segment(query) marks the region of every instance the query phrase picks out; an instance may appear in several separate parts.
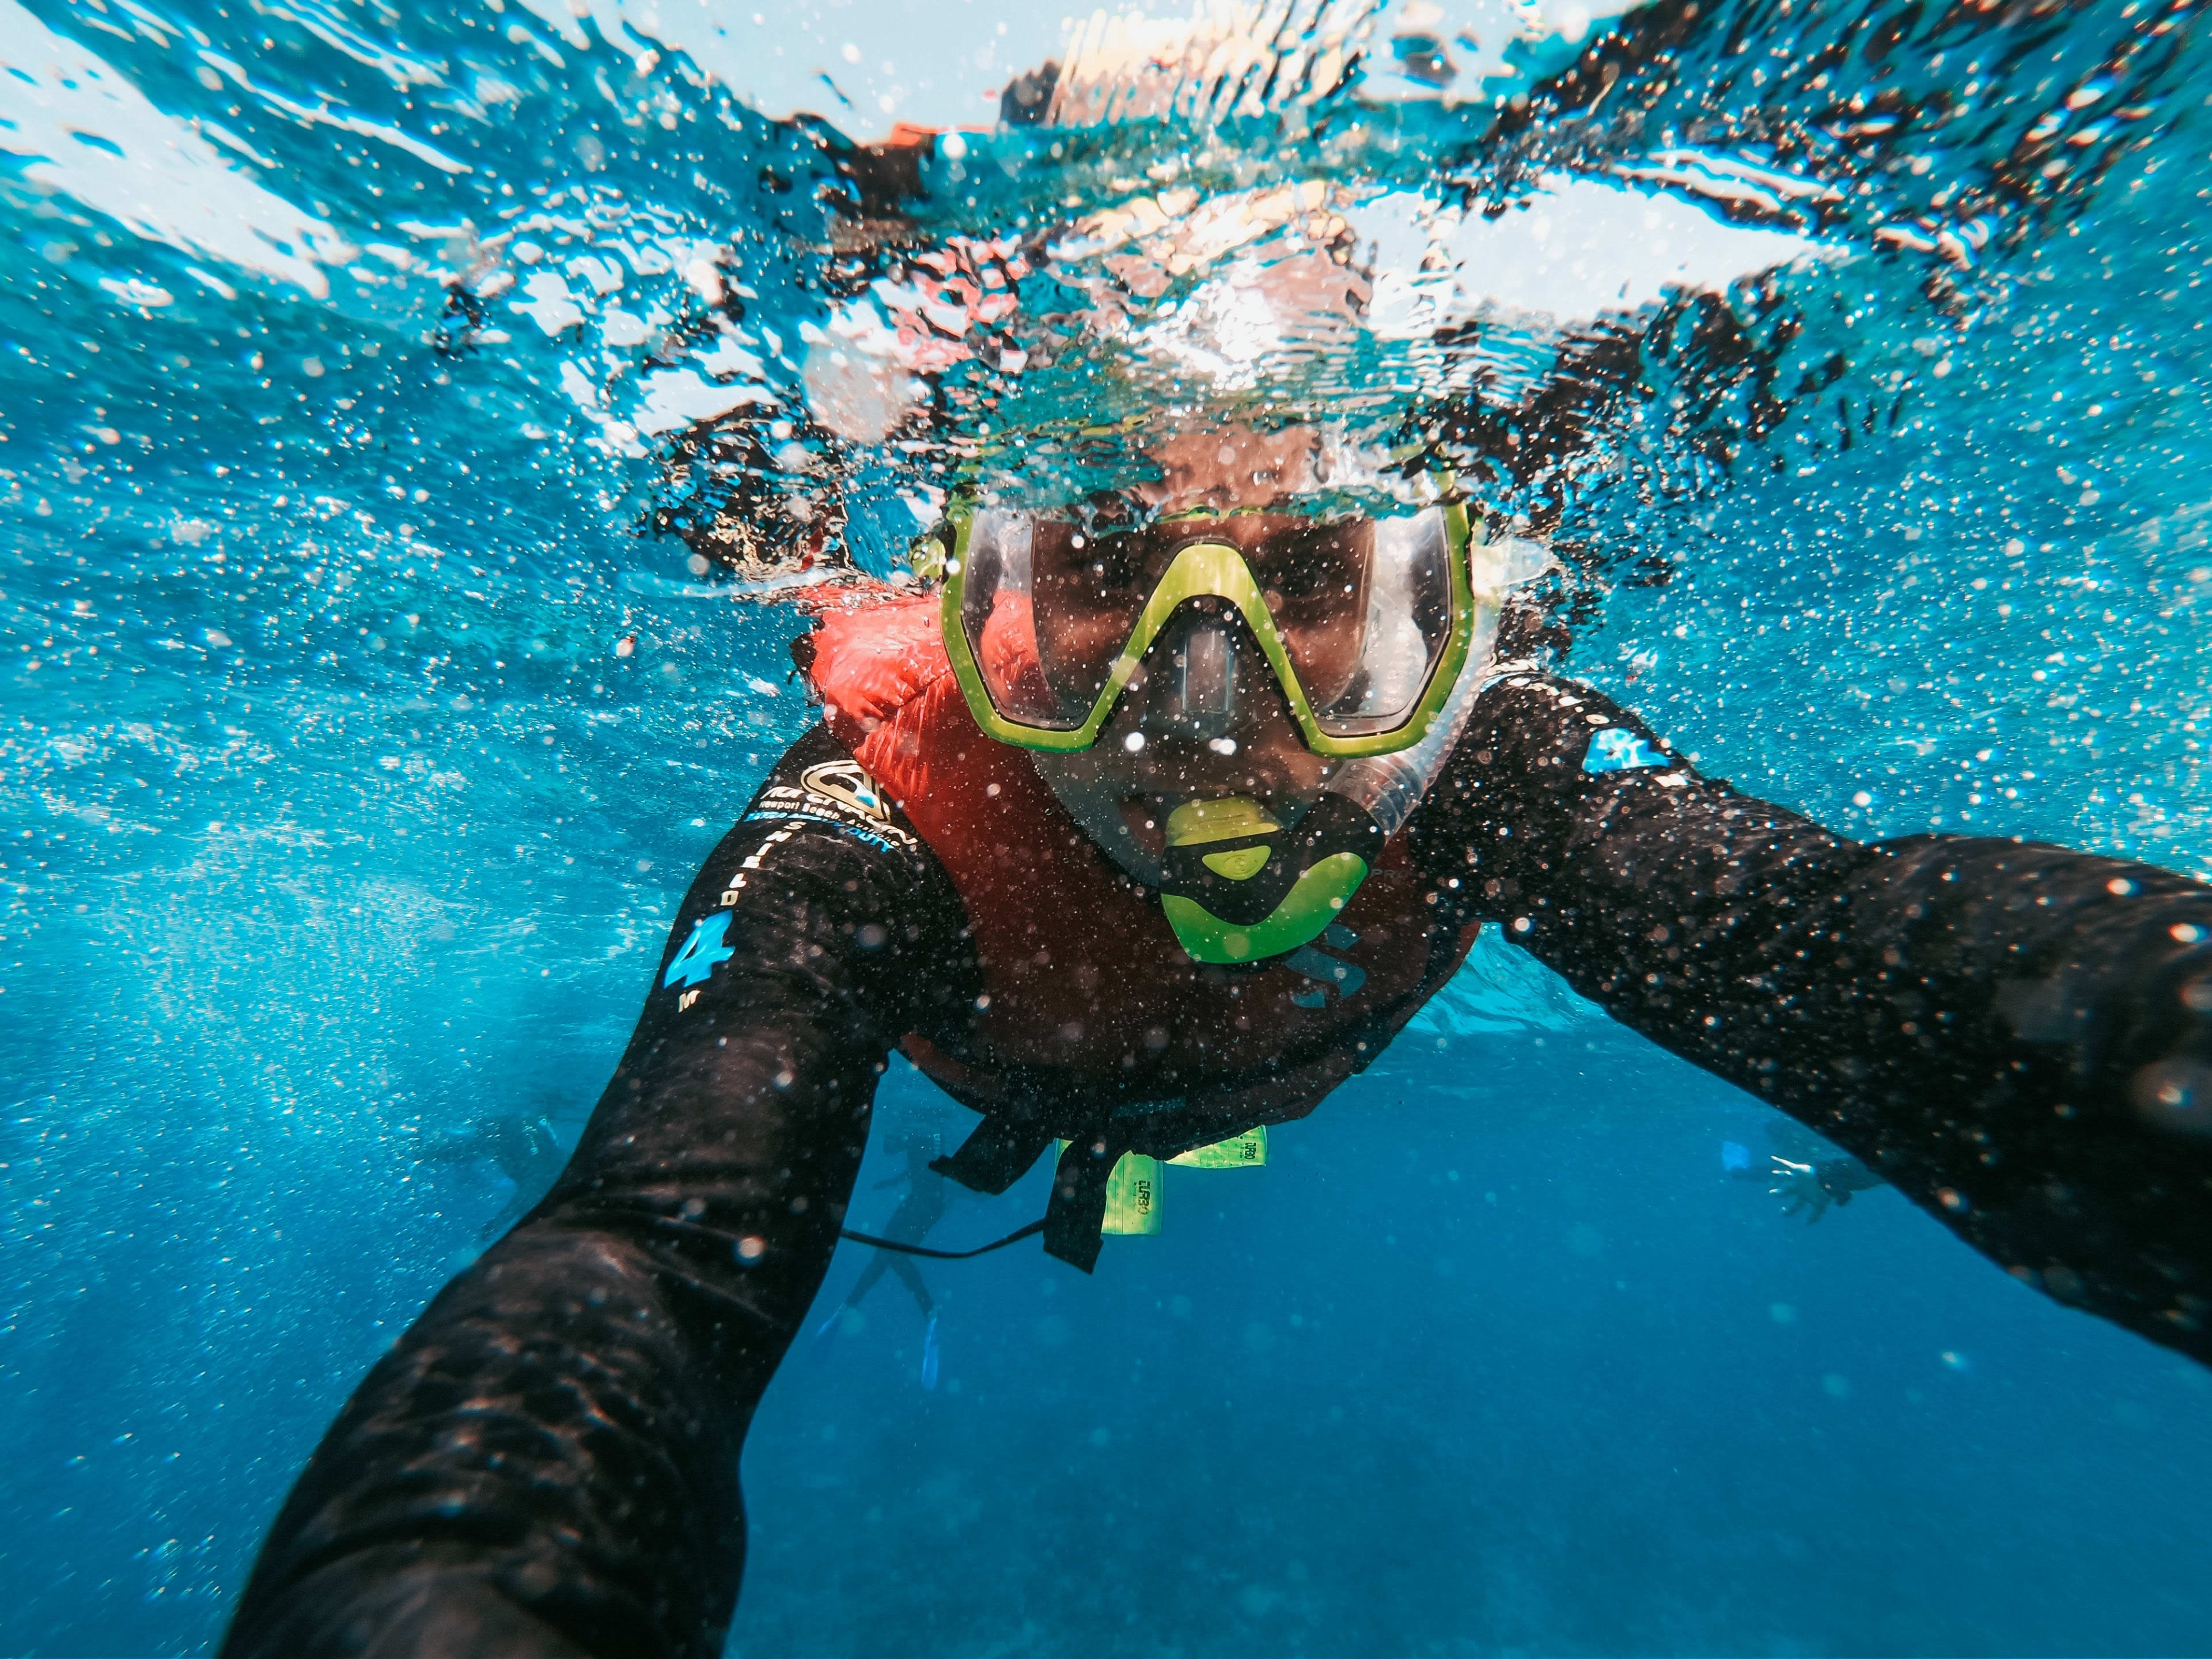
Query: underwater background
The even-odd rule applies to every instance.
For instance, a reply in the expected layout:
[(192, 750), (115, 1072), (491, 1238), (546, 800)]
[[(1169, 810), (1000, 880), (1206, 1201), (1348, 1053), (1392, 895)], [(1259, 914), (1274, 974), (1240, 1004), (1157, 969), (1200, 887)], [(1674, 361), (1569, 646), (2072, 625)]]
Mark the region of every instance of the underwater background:
[[(1547, 647), (1737, 785), (1866, 839), (1937, 830), (2032, 836), (2212, 876), (2212, 64), (2189, 3), (1812, 3), (1221, 5), (1120, 22), (972, 3), (737, 5), (0, 0), (0, 1186), (8, 1297), (0, 1342), (0, 1652), (162, 1655), (211, 1651), (272, 1511), (339, 1402), (517, 1194), (494, 1164), (422, 1157), (489, 1120), (542, 1117), (571, 1144), (626, 1037), (689, 875), (811, 714), (787, 654), (805, 618), (777, 597), (848, 568), (882, 577), (934, 507), (942, 455), (1005, 404), (1118, 415), (1161, 388), (986, 325), (992, 263), (1035, 313), (1103, 303), (1195, 381), (1455, 428), (1491, 509), (1561, 553), (1543, 600)], [(1495, 935), (1389, 1054), (1273, 1140), (1264, 1171), (1173, 1171), (1158, 1237), (1112, 1240), (1091, 1279), (1024, 1250), (923, 1269), (943, 1311), (928, 1387), (921, 1316), (894, 1282), (786, 1362), (747, 1443), (751, 1558), (730, 1647), (738, 1655), (2212, 1652), (2212, 1376), (2024, 1286), (1882, 1188), (1807, 1227), (1723, 1160), (1800, 1146), (1778, 1116), (1619, 1029)], [(1248, 332), (1187, 268), (1157, 283), (1109, 264), (1134, 233), (1257, 202), (1287, 185), (1368, 284), (1357, 339)], [(716, 516), (805, 501), (829, 461), (850, 476), (842, 551), (805, 570), (700, 554)], [(961, 1135), (967, 1115), (895, 1060), (850, 1224), (880, 1225), (898, 1198), (893, 1134)], [(1037, 1212), (1041, 1174), (1001, 1200), (957, 1199), (933, 1243), (981, 1243)], [(842, 1296), (866, 1253), (844, 1247), (818, 1311)], [(707, 465), (712, 430), (739, 430), (741, 462)]]

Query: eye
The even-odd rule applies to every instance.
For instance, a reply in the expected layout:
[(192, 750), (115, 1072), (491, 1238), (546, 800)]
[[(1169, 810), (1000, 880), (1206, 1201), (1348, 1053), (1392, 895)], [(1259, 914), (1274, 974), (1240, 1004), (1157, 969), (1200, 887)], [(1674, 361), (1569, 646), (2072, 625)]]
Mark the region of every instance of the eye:
[(1271, 609), (1279, 607), (1282, 601), (1310, 599), (1325, 593), (1332, 585), (1330, 578), (1334, 574), (1326, 562), (1310, 557), (1297, 557), (1287, 562), (1277, 573), (1277, 581), (1270, 594)]
[(1133, 538), (1117, 536), (1101, 538), (1092, 545), (1096, 556), (1091, 568), (1103, 586), (1109, 590), (1125, 588), (1134, 585), (1141, 577), (1139, 549), (1133, 544)]
[(1277, 538), (1269, 563), (1270, 609), (1276, 608), (1275, 595), (1293, 606), (1324, 600), (1334, 605), (1337, 596), (1356, 597), (1360, 586), (1355, 553), (1344, 531), (1334, 526), (1311, 526), (1295, 530)]

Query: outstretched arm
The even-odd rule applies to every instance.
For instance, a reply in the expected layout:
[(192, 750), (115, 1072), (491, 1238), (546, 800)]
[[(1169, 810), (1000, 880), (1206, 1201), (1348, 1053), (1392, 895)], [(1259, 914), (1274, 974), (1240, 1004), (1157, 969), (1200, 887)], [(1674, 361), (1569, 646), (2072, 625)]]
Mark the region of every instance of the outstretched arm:
[(703, 868), (684, 904), (635, 1035), (562, 1179), (522, 1224), (444, 1290), (362, 1384), (327, 1435), (277, 1517), (239, 1608), (225, 1651), (233, 1656), (468, 1654), (477, 1659), (569, 1655), (719, 1656), (744, 1559), (738, 1455), (750, 1415), (826, 1271), (866, 1140), (872, 1097), (889, 1045), (940, 995), (960, 995), (963, 920), (944, 872), (904, 826), (805, 787), (806, 770), (844, 756), (819, 729), (795, 746)]
[(1770, 1101), (1841, 1146), (2017, 1277), (2165, 1344), (2212, 1362), (2212, 888), (2165, 869), (2012, 840), (1924, 836), (1863, 846), (1695, 773), (1640, 723), (1589, 688), (1527, 673), (1486, 690), (1448, 773), (1415, 820), (1417, 856), (1438, 883), (1439, 903), (1492, 918), (1590, 999), (1663, 1046)]

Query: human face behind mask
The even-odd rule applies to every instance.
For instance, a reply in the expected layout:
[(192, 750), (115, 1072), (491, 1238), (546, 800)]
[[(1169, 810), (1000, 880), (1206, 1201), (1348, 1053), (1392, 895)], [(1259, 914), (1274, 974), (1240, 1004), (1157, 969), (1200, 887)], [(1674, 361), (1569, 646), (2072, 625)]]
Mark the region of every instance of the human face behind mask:
[[(1131, 877), (1152, 886), (1161, 882), (1169, 813), (1185, 802), (1251, 797), (1286, 825), (1296, 823), (1340, 763), (1309, 749), (1282, 690), (1245, 623), (1229, 605), (1208, 598), (1182, 605), (1131, 678), (1094, 744), (1074, 752), (1034, 752), (1036, 770), (1079, 823)], [(1299, 526), (1266, 509), (1313, 487), (1322, 439), (1311, 428), (1264, 433), (1235, 428), (1173, 434), (1150, 450), (1161, 477), (1139, 495), (1181, 538), (1206, 537), (1256, 555), (1268, 538)], [(1323, 684), (1308, 689), (1322, 696), (1356, 650), (1359, 609), (1349, 602), (1323, 612), (1291, 575), (1291, 590), (1268, 589), (1269, 609), (1287, 629), (1308, 623), (1301, 640)], [(1082, 548), (1048, 546), (1040, 560), (1032, 600), (1041, 608), (1055, 603), (1054, 581), (1074, 578)], [(1039, 633), (1047, 673), (1059, 666), (1052, 653), (1091, 655), (1121, 642), (1055, 635)], [(1288, 557), (1281, 567), (1312, 586), (1315, 570), (1334, 562)], [(1117, 625), (1101, 617), (1091, 626), (1109, 633)], [(1255, 574), (1268, 580), (1264, 557)]]

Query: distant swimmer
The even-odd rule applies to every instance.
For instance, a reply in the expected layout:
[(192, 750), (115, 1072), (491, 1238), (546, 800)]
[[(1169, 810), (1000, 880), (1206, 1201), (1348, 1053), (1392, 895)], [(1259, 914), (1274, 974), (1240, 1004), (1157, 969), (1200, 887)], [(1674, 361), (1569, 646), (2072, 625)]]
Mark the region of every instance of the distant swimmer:
[(1820, 1221), (1829, 1208), (1846, 1206), (1856, 1194), (1882, 1185), (1881, 1178), (1856, 1158), (1827, 1147), (1802, 1132), (1786, 1133), (1796, 1126), (1781, 1125), (1773, 1136), (1776, 1146), (1762, 1165), (1755, 1164), (1749, 1150), (1734, 1140), (1722, 1143), (1723, 1168), (1734, 1179), (1767, 1183), (1769, 1192), (1780, 1199), (1784, 1217), (1803, 1215), (1808, 1224)]
[(452, 1166), (483, 1163), (493, 1164), (513, 1185), (514, 1190), (506, 1205), (481, 1228), (479, 1237), (486, 1243), (499, 1237), (545, 1194), (560, 1170), (565, 1158), (546, 1117), (501, 1116), (483, 1120), (467, 1133), (434, 1139), (417, 1155), (420, 1163)]
[[(948, 1182), (930, 1166), (942, 1150), (937, 1135), (915, 1132), (898, 1144), (907, 1165), (904, 1171), (876, 1184), (878, 1191), (905, 1183), (908, 1190), (879, 1231), (883, 1237), (902, 1243), (921, 1244), (946, 1210)], [(896, 1275), (914, 1299), (925, 1322), (921, 1378), (924, 1389), (934, 1389), (939, 1367), (939, 1311), (913, 1257), (904, 1253), (878, 1249), (840, 1304), (817, 1328), (817, 1339), (829, 1335), (847, 1310), (857, 1308), (888, 1271)]]
[[(1709, 775), (1611, 696), (1521, 656), (1501, 608), (1548, 557), (1501, 534), (1433, 451), (1328, 427), (1161, 416), (1141, 433), (1143, 467), (1115, 485), (947, 480), (943, 520), (914, 552), (908, 584), (840, 593), (794, 648), (823, 717), (778, 760), (680, 903), (629, 1046), (550, 1196), (441, 1292), (354, 1394), (276, 1518), (228, 1638), (233, 1659), (355, 1654), (714, 1656), (722, 1650), (745, 1552), (738, 1462), (751, 1416), (830, 1271), (869, 1133), (871, 1103), (894, 1050), (978, 1116), (966, 1141), (929, 1167), (971, 1189), (1001, 1194), (1062, 1142), (1037, 1233), (1050, 1256), (1091, 1272), (1121, 1158), (1169, 1158), (1304, 1115), (1377, 1059), (1492, 926), (1638, 1033), (1806, 1123), (2016, 1278), (2202, 1360), (2212, 1357), (2212, 888), (2171, 870), (2003, 837), (1921, 835), (1861, 844)], [(903, 1228), (934, 1222), (919, 1182)]]
[(1847, 1206), (1856, 1193), (1882, 1185), (1881, 1180), (1856, 1160), (1844, 1155), (1813, 1164), (1795, 1162), (1778, 1156), (1773, 1160), (1777, 1184), (1769, 1189), (1782, 1197), (1784, 1216), (1793, 1217), (1803, 1213), (1808, 1224), (1817, 1223), (1830, 1206)]

